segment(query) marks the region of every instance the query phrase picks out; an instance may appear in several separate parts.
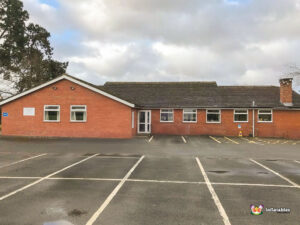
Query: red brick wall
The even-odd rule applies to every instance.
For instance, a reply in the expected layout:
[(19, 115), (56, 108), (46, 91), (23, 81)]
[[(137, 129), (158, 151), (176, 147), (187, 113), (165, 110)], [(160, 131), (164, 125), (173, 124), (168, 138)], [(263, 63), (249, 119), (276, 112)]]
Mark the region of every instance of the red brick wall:
[[(152, 134), (164, 134), (187, 135), (201, 135), (238, 136), (240, 130), (244, 136), (249, 136), (252, 132), (252, 110), (248, 110), (248, 122), (233, 122), (233, 110), (221, 110), (221, 123), (213, 124), (206, 123), (206, 110), (198, 109), (197, 116), (197, 123), (186, 123), (182, 122), (183, 118), (182, 111), (181, 109), (174, 109), (174, 122), (170, 123), (160, 122), (160, 110), (152, 110)], [(257, 111), (256, 109), (255, 116), (255, 135), (263, 137), (275, 137), (296, 138), (300, 138), (300, 111), (281, 111), (273, 110), (273, 123), (257, 123)], [(241, 125), (241, 129), (237, 128), (239, 123)]]
[(292, 79), (281, 79), (280, 82), (280, 99), (281, 103), (292, 103)]
[[(85, 137), (108, 138), (131, 138), (134, 133), (131, 121), (131, 108), (123, 104), (113, 100), (66, 80), (62, 80), (31, 94), (7, 104), (2, 107), (2, 112), (7, 112), (10, 116), (2, 118), (2, 135), (31, 136), (69, 137)], [(70, 105), (87, 105), (87, 122), (70, 122)], [(60, 105), (60, 122), (43, 122), (44, 105)], [(23, 116), (23, 107), (35, 107), (35, 117)], [(57, 87), (57, 91), (52, 89), (53, 85)], [(75, 87), (75, 90), (71, 90), (70, 86)]]

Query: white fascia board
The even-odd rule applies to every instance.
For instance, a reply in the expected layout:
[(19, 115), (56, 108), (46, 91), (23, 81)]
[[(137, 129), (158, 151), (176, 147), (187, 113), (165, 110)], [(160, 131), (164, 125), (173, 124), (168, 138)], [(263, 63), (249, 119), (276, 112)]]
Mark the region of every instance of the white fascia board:
[(0, 102), (0, 106), (8, 103), (24, 96), (43, 88), (59, 81), (65, 79), (84, 87), (95, 92), (96, 92), (109, 98), (119, 102), (133, 108), (135, 105), (119, 98), (109, 94), (105, 92), (77, 80), (65, 75), (64, 75), (50, 81), (36, 87), (24, 92), (12, 97), (7, 99)]

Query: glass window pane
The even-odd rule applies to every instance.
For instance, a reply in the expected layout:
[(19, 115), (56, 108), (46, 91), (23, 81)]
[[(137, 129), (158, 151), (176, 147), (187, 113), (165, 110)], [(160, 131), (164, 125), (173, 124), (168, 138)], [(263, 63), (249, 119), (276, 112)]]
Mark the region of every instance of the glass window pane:
[(207, 110), (208, 113), (215, 113), (217, 114), (221, 111), (217, 110)]
[(196, 113), (196, 109), (184, 109), (184, 113)]
[(218, 114), (207, 114), (207, 122), (219, 122), (220, 115)]
[(51, 109), (54, 110), (52, 109), (58, 110), (59, 108), (59, 106), (46, 106), (45, 109)]
[(259, 121), (270, 121), (268, 122), (272, 121), (272, 115), (270, 114), (260, 114), (259, 117)]
[(145, 132), (145, 124), (139, 124), (139, 131), (141, 132)]
[(271, 114), (271, 110), (259, 110), (259, 113), (267, 113)]
[(87, 108), (84, 106), (72, 106), (72, 110), (79, 110), (77, 109), (81, 110), (85, 110)]
[(247, 115), (248, 114), (236, 114), (234, 117), (235, 121), (239, 121), (243, 122), (248, 120)]
[(173, 113), (161, 113), (161, 121), (173, 121)]
[(235, 113), (238, 114), (247, 114), (247, 110), (235, 110)]
[(143, 123), (145, 123), (145, 112), (140, 112), (139, 115), (139, 121)]
[(45, 120), (54, 121), (58, 121), (59, 112), (55, 111), (46, 111), (45, 114)]
[(184, 121), (188, 122), (191, 121), (196, 121), (196, 114), (194, 113), (192, 114), (184, 114)]

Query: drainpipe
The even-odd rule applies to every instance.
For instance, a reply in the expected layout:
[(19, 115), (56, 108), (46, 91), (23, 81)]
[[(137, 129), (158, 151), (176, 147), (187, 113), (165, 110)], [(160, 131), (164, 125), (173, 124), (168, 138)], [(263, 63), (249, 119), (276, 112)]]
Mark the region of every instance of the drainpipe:
[(252, 121), (253, 122), (252, 129), (252, 136), (255, 137), (255, 111), (254, 107), (255, 105), (255, 101), (253, 101), (252, 104), (253, 108), (252, 113), (252, 118), (253, 116)]

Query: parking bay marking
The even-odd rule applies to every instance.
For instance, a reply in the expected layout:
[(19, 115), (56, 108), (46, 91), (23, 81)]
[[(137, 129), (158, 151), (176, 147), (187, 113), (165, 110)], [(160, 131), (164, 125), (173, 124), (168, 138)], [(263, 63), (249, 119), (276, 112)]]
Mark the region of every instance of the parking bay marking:
[(99, 154), (95, 154), (93, 155), (88, 157), (84, 159), (70, 165), (48, 175), (39, 179), (39, 180), (33, 182), (16, 190), (5, 195), (0, 197), (0, 201), (1, 201), (17, 193), (27, 189), (49, 178), (55, 175), (72, 167), (77, 165), (94, 157), (98, 155)]
[(150, 143), (152, 140), (154, 136), (152, 135), (148, 141)]
[(208, 177), (198, 157), (196, 157), (196, 162), (197, 160), (198, 165), (203, 176), (207, 186), (217, 207), (221, 216), (223, 219), (224, 225), (231, 225), (231, 224), (225, 210), (222, 205)]
[(114, 189), (102, 204), (99, 208), (93, 215), (86, 224), (86, 225), (90, 225), (94, 224), (94, 223), (100, 215), (109, 204), (114, 197), (118, 192), (127, 180), (136, 168), (144, 158), (145, 156), (143, 155), (135, 164), (129, 171), (125, 176)]
[(253, 159), (249, 159), (249, 160), (262, 167), (276, 175), (288, 182), (294, 186), (300, 188), (300, 186), (286, 177), (273, 170), (266, 166), (258, 162)]
[(46, 153), (38, 155), (37, 155), (27, 158), (14, 162), (4, 165), (0, 166), (0, 169), (6, 167), (14, 165), (25, 161), (40, 157), (48, 154)]
[(222, 143), (220, 141), (215, 138), (211, 136), (209, 136), (210, 138), (218, 143)]
[(239, 144), (238, 142), (231, 139), (225, 136), (224, 137), (224, 138), (232, 142), (232, 143)]
[[(206, 182), (192, 181), (172, 180), (154, 180), (134, 179), (127, 179), (126, 182), (139, 182), (144, 183), (142, 182), (149, 183), (161, 183), (182, 184), (191, 184), (200, 185), (205, 184), (206, 186)], [(241, 186), (272, 187), (293, 188), (297, 188), (297, 187), (290, 185), (269, 184), (249, 183), (233, 183), (215, 182), (211, 182), (212, 185), (216, 185), (235, 186)], [(70, 178), (66, 177), (51, 177), (44, 180), (58, 180), (69, 181), (67, 180), (74, 181), (113, 181), (118, 182), (122, 181), (122, 179), (114, 178), (86, 178), (74, 177)], [(22, 179), (26, 180), (35, 179), (39, 179), (43, 177), (12, 177), (0, 176), (0, 180), (3, 179)]]
[(182, 136), (181, 137), (184, 143), (187, 143), (186, 139)]
[(295, 162), (300, 164), (300, 161), (295, 160)]

